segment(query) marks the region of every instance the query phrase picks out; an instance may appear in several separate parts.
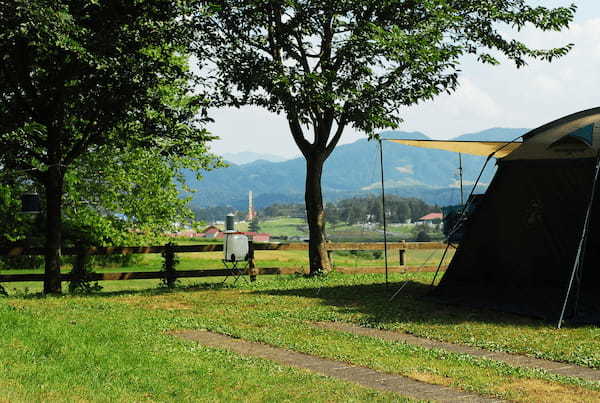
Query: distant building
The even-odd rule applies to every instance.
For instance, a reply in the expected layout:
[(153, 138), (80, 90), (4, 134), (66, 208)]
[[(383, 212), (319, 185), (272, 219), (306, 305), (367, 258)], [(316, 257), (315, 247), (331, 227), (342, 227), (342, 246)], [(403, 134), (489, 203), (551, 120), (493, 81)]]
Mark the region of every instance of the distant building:
[(270, 234), (266, 233), (246, 232), (242, 232), (241, 234), (248, 236), (249, 240), (253, 241), (254, 242), (269, 242), (270, 238)]
[(205, 236), (203, 233), (199, 233), (192, 229), (188, 229), (186, 230), (182, 230), (174, 233), (168, 234), (166, 234), (167, 236), (175, 238), (201, 238)]
[(223, 233), (222, 232), (217, 226), (211, 225), (203, 230), (202, 233), (205, 238), (209, 238), (210, 239), (214, 238), (218, 238), (218, 235)]
[(416, 220), (418, 224), (421, 224), (431, 226), (437, 225), (441, 223), (442, 219), (442, 213), (430, 213)]
[[(222, 239), (225, 237), (225, 233), (217, 227), (213, 225), (203, 229), (202, 236), (208, 239)], [(235, 232), (247, 236), (249, 240), (256, 242), (269, 242), (271, 236), (267, 233), (247, 232)]]

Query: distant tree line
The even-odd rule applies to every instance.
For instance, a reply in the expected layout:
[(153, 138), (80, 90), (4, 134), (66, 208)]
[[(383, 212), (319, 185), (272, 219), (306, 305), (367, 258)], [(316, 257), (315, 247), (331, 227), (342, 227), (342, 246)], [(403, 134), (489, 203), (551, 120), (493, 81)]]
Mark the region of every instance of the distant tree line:
[(306, 218), (306, 211), (304, 203), (278, 203), (269, 206), (263, 209), (259, 210), (259, 215), (263, 217), (263, 218), (276, 217)]
[(235, 221), (245, 220), (247, 213), (247, 211), (238, 210), (231, 206), (210, 206), (205, 208), (193, 207), (191, 208), (194, 215), (196, 221), (208, 223), (213, 223), (219, 221), (224, 221), (227, 215), (231, 213), (235, 215)]
[[(325, 207), (326, 221), (331, 224), (345, 223), (349, 225), (368, 222), (375, 223), (383, 223), (381, 197), (374, 195), (370, 195), (340, 200), (336, 202), (328, 202)], [(405, 198), (394, 195), (390, 195), (385, 198), (388, 223), (403, 223), (409, 220), (413, 221), (427, 214), (441, 211), (437, 205), (430, 205), (420, 199), (412, 198)], [(262, 220), (277, 217), (306, 218), (306, 211), (304, 203), (277, 203), (259, 210), (258, 215)], [(245, 218), (247, 212), (237, 210), (230, 206), (213, 206), (205, 208), (192, 208), (197, 220), (208, 222), (223, 221), (228, 213), (234, 213), (237, 221)]]
[[(349, 225), (368, 222), (373, 223), (383, 223), (383, 219), (381, 198), (377, 196), (367, 196), (341, 200), (336, 203), (328, 203), (325, 208), (325, 214), (327, 222), (334, 224), (343, 222)], [(404, 198), (397, 196), (391, 195), (385, 197), (386, 207), (386, 217), (389, 223), (403, 223), (409, 220), (413, 221), (427, 214), (434, 212), (439, 212), (439, 207), (434, 205), (430, 205), (421, 200), (413, 198)]]
[[(368, 222), (375, 223), (383, 223), (381, 198), (373, 195), (340, 200), (336, 202), (330, 202), (326, 204), (325, 210), (327, 222), (332, 224), (345, 223), (349, 225)], [(427, 214), (434, 212), (439, 212), (439, 207), (435, 205), (430, 205), (419, 199), (413, 198), (407, 198), (391, 195), (386, 197), (387, 220), (392, 223), (403, 223), (409, 220), (413, 221)], [(276, 203), (258, 211), (258, 215), (263, 219), (277, 217), (306, 218), (306, 210), (303, 203)], [(215, 206), (204, 208), (195, 208), (194, 212), (197, 220), (208, 222), (222, 221), (227, 214), (232, 213), (236, 214), (236, 220), (242, 219), (246, 216), (246, 211), (237, 211), (230, 206)]]

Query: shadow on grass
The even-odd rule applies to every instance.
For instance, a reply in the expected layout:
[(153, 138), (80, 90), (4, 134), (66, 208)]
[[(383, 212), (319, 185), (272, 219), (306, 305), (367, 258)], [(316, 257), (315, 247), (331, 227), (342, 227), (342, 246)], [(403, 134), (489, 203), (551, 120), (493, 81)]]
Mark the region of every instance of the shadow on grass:
[[(397, 283), (384, 284), (350, 285), (341, 285), (329, 286), (322, 283), (306, 288), (261, 290), (254, 293), (287, 296), (295, 296), (320, 299), (322, 304), (335, 307), (337, 312), (341, 314), (360, 314), (360, 321), (367, 325), (374, 326), (381, 326), (386, 324), (403, 323), (438, 325), (456, 325), (467, 322), (489, 323), (498, 326), (510, 326), (547, 327), (548, 323), (541, 320), (481, 308), (446, 304), (429, 297), (430, 289), (429, 285), (414, 281)], [(402, 287), (401, 291), (392, 299), (390, 298)]]
[(122, 296), (153, 296), (166, 295), (178, 292), (187, 292), (211, 290), (234, 289), (239, 288), (231, 284), (218, 282), (218, 283), (203, 282), (199, 283), (180, 285), (173, 288), (163, 287), (136, 289), (127, 289), (106, 291), (102, 290), (88, 293), (66, 293), (57, 295), (47, 294), (40, 292), (26, 292), (21, 291), (9, 295), (8, 298), (19, 299), (26, 299), (31, 300), (35, 299), (58, 298), (76, 298), (80, 297), (99, 298), (108, 298)]

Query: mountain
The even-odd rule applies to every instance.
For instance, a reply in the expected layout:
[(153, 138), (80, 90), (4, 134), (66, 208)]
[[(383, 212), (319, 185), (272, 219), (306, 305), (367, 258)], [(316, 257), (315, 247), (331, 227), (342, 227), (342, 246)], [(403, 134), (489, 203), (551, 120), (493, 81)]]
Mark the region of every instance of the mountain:
[[(281, 162), (272, 162), (261, 160), (241, 165), (235, 165), (207, 173), (202, 181), (196, 181), (191, 173), (186, 174), (190, 187), (197, 189), (192, 204), (199, 207), (218, 205), (229, 205), (238, 209), (247, 209), (247, 195), (249, 190), (253, 190), (255, 206), (261, 208), (274, 203), (302, 202), (304, 197), (305, 163), (303, 157)], [(385, 193), (421, 198), (429, 203), (444, 205), (459, 203), (460, 191), (458, 184), (458, 154), (450, 152), (412, 147), (383, 141)], [(325, 164), (322, 185), (325, 198), (332, 201), (364, 194), (381, 192), (381, 179), (378, 142), (363, 140), (349, 144), (338, 146)], [(524, 133), (528, 129), (515, 129), (496, 128), (460, 136), (456, 140), (468, 140), (509, 141)], [(484, 163), (485, 157), (462, 155), (464, 192), (466, 198)], [(382, 138), (429, 139), (425, 134), (417, 132), (390, 131), (382, 133)], [(492, 179), (495, 168), (494, 163), (489, 163), (479, 182), (484, 188)]]
[(222, 156), (225, 161), (238, 165), (241, 165), (251, 163), (260, 160), (271, 162), (281, 162), (285, 161), (289, 159), (281, 156), (270, 154), (259, 153), (244, 151), (245, 152), (231, 153), (224, 153)]

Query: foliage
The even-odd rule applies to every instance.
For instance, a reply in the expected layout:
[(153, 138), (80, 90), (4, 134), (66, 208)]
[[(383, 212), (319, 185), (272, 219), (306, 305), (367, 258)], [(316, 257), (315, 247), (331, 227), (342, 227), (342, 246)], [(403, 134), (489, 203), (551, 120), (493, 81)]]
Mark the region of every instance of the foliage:
[(231, 213), (235, 214), (236, 221), (245, 217), (245, 213), (243, 211), (239, 211), (230, 206), (212, 206), (204, 208), (193, 207), (192, 210), (196, 219), (208, 222), (224, 221), (227, 214)]
[(249, 224), (248, 230), (252, 232), (259, 232), (261, 231), (261, 227), (260, 222), (258, 217), (254, 217)]
[(210, 158), (200, 152), (194, 153), (192, 149), (183, 156), (162, 156), (151, 150), (131, 149), (115, 153), (107, 147), (101, 147), (97, 152), (85, 155), (74, 169), (66, 176), (65, 214), (72, 226), (77, 228), (78, 235), (74, 239), (88, 238), (89, 242), (96, 245), (137, 245), (153, 243), (164, 233), (173, 230), (173, 223), (190, 221), (193, 217), (191, 211), (188, 207), (189, 197), (180, 197), (180, 190), (185, 187), (184, 179), (180, 172), (184, 168), (203, 169), (211, 166)]
[[(374, 195), (355, 197), (347, 199), (343, 199), (336, 202), (328, 202), (325, 208), (325, 217), (329, 223), (334, 224), (342, 221), (349, 225), (368, 222), (382, 223), (382, 218), (381, 207), (382, 209), (381, 197)], [(439, 212), (439, 208), (428, 204), (421, 200), (412, 198), (405, 198), (393, 195), (387, 195), (385, 200), (386, 204), (387, 216), (388, 222), (403, 223), (410, 219), (413, 221), (429, 213), (435, 212)], [(297, 204), (277, 204), (261, 210), (261, 215), (268, 217), (284, 216), (288, 213), (298, 212), (304, 209), (303, 205)]]
[(40, 224), (40, 215), (20, 214), (21, 206), (19, 196), (29, 190), (35, 190), (20, 181), (14, 180), (7, 180), (8, 178), (1, 175), (5, 172), (0, 172), (0, 246), (18, 242), (26, 242), (25, 233), (32, 233), (36, 226)]
[(261, 210), (260, 213), (265, 217), (283, 217), (302, 218), (306, 218), (306, 209), (304, 205), (305, 204), (293, 203), (288, 204), (284, 203), (275, 203)]
[[(78, 2), (12, 1), (11, 10), (2, 11), (0, 39), (4, 67), (0, 70), (0, 117), (0, 142), (4, 150), (0, 161), (6, 168), (37, 169), (32, 175), (37, 178), (52, 164), (68, 166), (87, 151), (95, 152), (98, 145), (125, 146), (134, 145), (161, 148), (164, 155), (175, 155), (188, 147), (196, 147), (206, 141), (206, 132), (193, 126), (201, 99), (193, 98), (183, 102), (170, 98), (173, 85), (179, 86), (179, 94), (188, 92), (190, 75), (178, 50), (185, 50), (186, 32), (181, 16), (185, 11), (181, 2), (151, 1), (140, 3), (122, 3), (117, 11), (115, 4), (95, 1)], [(57, 141), (50, 150), (46, 145), (51, 140)]]
[[(348, 124), (369, 134), (380, 128), (395, 127), (402, 121), (396, 112), (400, 108), (456, 88), (459, 58), (470, 53), (483, 63), (497, 64), (499, 53), (520, 67), (530, 58), (550, 61), (565, 54), (572, 45), (546, 50), (532, 49), (522, 42), (508, 38), (503, 28), (510, 25), (517, 31), (529, 24), (543, 31), (559, 31), (567, 26), (573, 17), (575, 6), (564, 8), (531, 7), (522, 0), (507, 0), (484, 2), (472, 0), (405, 2), (279, 0), (266, 3), (252, 1), (242, 2), (224, 0), (212, 2), (212, 8), (198, 22), (210, 28), (202, 31), (215, 47), (207, 49), (201, 42), (200, 53), (208, 51), (219, 70), (214, 77), (222, 103), (237, 105), (251, 103), (288, 116), (295, 140), (305, 153), (327, 141), (333, 124), (337, 124), (336, 135)], [(300, 137), (303, 123), (320, 130), (312, 146)], [(323, 122), (327, 127), (315, 126)]]
[(416, 233), (415, 241), (418, 242), (429, 242), (432, 240), (431, 239), (426, 230), (422, 229), (419, 229)]
[(70, 273), (71, 279), (69, 283), (69, 292), (72, 294), (87, 294), (100, 291), (104, 288), (97, 282), (92, 282), (91, 276), (94, 272), (90, 267), (90, 260), (88, 255), (84, 254), (80, 254), (75, 257), (72, 269)]

